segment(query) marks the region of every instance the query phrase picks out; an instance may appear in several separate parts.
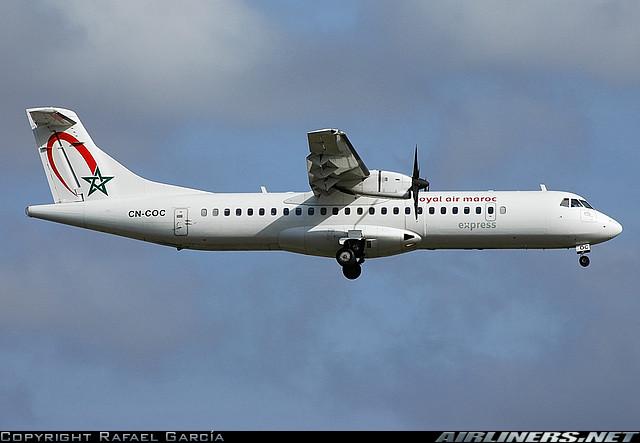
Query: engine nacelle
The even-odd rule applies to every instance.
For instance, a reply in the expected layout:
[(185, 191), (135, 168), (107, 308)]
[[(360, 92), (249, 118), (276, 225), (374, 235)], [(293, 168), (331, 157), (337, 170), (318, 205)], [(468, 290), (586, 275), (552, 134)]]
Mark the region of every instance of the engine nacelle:
[(412, 184), (412, 180), (409, 176), (395, 172), (376, 170), (372, 170), (367, 178), (351, 188), (340, 188), (345, 192), (362, 195), (377, 197), (400, 198), (408, 198), (410, 189)]

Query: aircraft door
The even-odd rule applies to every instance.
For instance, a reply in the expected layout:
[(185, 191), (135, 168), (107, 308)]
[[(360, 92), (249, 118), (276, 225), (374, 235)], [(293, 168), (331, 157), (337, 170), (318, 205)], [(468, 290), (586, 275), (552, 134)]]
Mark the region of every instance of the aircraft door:
[(188, 233), (188, 209), (184, 208), (176, 208), (174, 214), (174, 234), (177, 236), (186, 236)]
[(401, 211), (408, 207), (410, 208), (410, 214), (405, 214), (404, 218), (405, 222), (404, 228), (411, 231), (415, 232), (421, 236), (421, 237), (425, 237), (427, 235), (426, 216), (426, 207), (420, 204), (417, 220), (414, 212), (413, 201), (408, 199), (405, 203), (405, 208), (401, 207)]
[(485, 216), (487, 221), (495, 221), (496, 219), (496, 203), (486, 203), (485, 208)]

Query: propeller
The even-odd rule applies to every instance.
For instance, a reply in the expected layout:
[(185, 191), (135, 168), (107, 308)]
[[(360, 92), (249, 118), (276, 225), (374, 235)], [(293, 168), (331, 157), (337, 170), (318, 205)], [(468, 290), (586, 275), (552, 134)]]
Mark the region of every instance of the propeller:
[(412, 183), (411, 187), (409, 191), (414, 201), (414, 213), (417, 220), (418, 214), (418, 198), (419, 190), (423, 189), (429, 191), (429, 183), (426, 179), (420, 178), (420, 174), (418, 162), (418, 148), (416, 143), (414, 154), (414, 158), (412, 178)]

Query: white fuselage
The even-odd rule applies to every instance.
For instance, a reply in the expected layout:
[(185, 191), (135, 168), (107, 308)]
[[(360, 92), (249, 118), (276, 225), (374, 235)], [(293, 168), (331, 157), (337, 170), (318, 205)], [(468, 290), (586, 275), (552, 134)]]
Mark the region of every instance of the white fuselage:
[(421, 192), (418, 199), (421, 210), (416, 219), (411, 199), (374, 198), (340, 193), (317, 197), (312, 193), (212, 193), (194, 191), (27, 207), (27, 215), (35, 217), (179, 248), (206, 250), (283, 250), (304, 254), (334, 257), (342, 239), (357, 234), (366, 240), (365, 257), (372, 258), (393, 255), (417, 249), (464, 249), (569, 248), (584, 244), (596, 244), (617, 236), (623, 230), (618, 222), (593, 208), (559, 206), (563, 198), (582, 198), (574, 194), (558, 191), (543, 191)]

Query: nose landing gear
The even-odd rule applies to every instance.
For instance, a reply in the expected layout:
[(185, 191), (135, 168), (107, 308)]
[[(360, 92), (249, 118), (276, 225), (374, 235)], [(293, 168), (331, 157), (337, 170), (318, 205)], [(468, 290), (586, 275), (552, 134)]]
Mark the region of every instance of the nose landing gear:
[(588, 256), (586, 255), (581, 255), (579, 258), (579, 263), (582, 267), (586, 267), (589, 266), (590, 262), (590, 260)]
[(590, 263), (590, 259), (589, 258), (586, 254), (591, 251), (590, 250), (590, 245), (588, 244), (582, 244), (584, 245), (580, 245), (576, 246), (576, 251), (579, 256), (579, 264), (583, 267), (588, 267)]
[(342, 267), (343, 275), (348, 279), (353, 280), (358, 278), (362, 273), (361, 265), (364, 261), (364, 240), (348, 240), (341, 249), (338, 250), (336, 254), (336, 260)]

